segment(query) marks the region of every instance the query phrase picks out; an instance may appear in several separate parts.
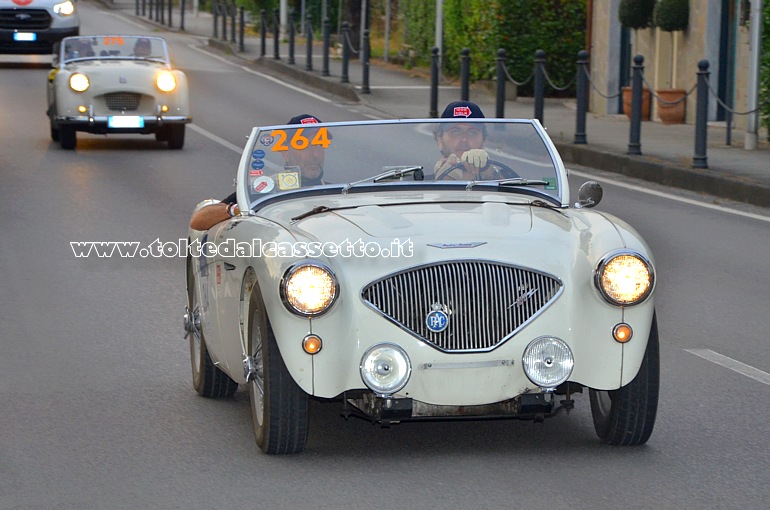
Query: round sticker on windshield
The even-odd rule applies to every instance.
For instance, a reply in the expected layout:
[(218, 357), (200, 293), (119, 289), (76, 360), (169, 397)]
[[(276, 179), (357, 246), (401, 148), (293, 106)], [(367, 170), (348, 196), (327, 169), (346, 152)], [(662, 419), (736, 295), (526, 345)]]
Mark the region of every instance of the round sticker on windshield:
[(253, 180), (251, 184), (253, 190), (257, 193), (267, 193), (272, 192), (275, 186), (275, 183), (273, 179), (267, 176), (262, 176)]

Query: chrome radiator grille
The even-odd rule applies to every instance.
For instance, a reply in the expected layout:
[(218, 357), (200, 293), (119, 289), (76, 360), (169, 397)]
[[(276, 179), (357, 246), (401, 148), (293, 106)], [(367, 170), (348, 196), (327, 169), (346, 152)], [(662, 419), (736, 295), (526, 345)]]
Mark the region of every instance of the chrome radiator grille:
[[(440, 350), (448, 352), (475, 352), (492, 350), (503, 342), (552, 302), (560, 292), (562, 285), (558, 279), (542, 273), (495, 263), (475, 261), (459, 261), (426, 266), (395, 274), (370, 284), (363, 289), (362, 296), (367, 304), (401, 327)], [(442, 332), (432, 332), (427, 325), (427, 316), (434, 308), (443, 308), (448, 315), (448, 324)]]
[(141, 101), (141, 94), (122, 92), (117, 92), (104, 95), (106, 104), (109, 110), (114, 111), (134, 111), (138, 109)]

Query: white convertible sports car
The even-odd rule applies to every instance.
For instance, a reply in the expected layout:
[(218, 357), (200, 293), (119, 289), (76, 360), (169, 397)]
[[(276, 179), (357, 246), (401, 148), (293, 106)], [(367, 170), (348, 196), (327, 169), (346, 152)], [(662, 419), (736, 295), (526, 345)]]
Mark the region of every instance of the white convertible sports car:
[(158, 141), (167, 141), (170, 149), (180, 149), (184, 146), (186, 124), (192, 121), (186, 75), (181, 71), (172, 68), (165, 40), (159, 37), (124, 35), (66, 37), (54, 50), (53, 70), (49, 74), (47, 91), (51, 138), (60, 143), (63, 149), (75, 149), (77, 142), (77, 131), (100, 134), (153, 133)]
[[(588, 392), (596, 432), (602, 441), (620, 446), (646, 443), (654, 427), (658, 400), (659, 350), (653, 295), (655, 277), (653, 256), (643, 238), (624, 221), (593, 208), (601, 198), (601, 188), (593, 181), (581, 186), (577, 203), (571, 204), (567, 173), (557, 151), (538, 121), (501, 119), (428, 119), (271, 126), (252, 129), (238, 168), (236, 193), (240, 214), (205, 231), (190, 230), (187, 264), (188, 306), (183, 320), (191, 345), (193, 384), (199, 394), (209, 397), (231, 396), (241, 384), (249, 389), (256, 442), (267, 454), (300, 453), (307, 442), (309, 398), (336, 401), (343, 416), (355, 415), (386, 425), (406, 420), (506, 417), (539, 421), (575, 405), (574, 394)], [(456, 176), (473, 175), (471, 164), (483, 169), (484, 180), (435, 179), (453, 173), (440, 162), (448, 158), (448, 138), (459, 151)], [(315, 168), (307, 164), (314, 152)]]

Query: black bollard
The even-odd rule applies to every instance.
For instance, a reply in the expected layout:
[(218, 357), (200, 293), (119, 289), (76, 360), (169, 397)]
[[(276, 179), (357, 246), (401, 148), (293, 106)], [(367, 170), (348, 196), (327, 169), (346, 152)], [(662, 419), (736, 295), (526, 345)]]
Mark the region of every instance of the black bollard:
[(469, 81), (470, 55), (469, 57), (470, 50), (467, 48), (463, 48), (461, 51), (460, 65), (461, 89), (461, 100), (465, 101), (469, 101)]
[(496, 118), (504, 118), (506, 81), (505, 70), (506, 52), (504, 49), (500, 48), (497, 53), (496, 64)]
[(349, 39), (349, 33), (350, 27), (349, 22), (346, 21), (342, 23), (342, 37), (343, 49), (342, 68), (341, 83), (349, 83), (348, 69), (349, 61), (349, 52), (350, 50), (348, 41)]
[(306, 67), (305, 65), (306, 70), (311, 71), (313, 70), (312, 59), (312, 45), (313, 41), (312, 28), (312, 16), (308, 14), (306, 17)]
[(289, 42), (289, 51), (288, 64), (293, 65), (295, 64), (295, 35), (294, 12), (292, 9), (288, 15)]
[(213, 22), (213, 38), (216, 39), (218, 38), (218, 33), (219, 21), (218, 23), (219, 15), (219, 11), (218, 6), (216, 3), (212, 6)]
[(361, 93), (366, 94), (370, 93), (369, 79), (370, 67), (370, 37), (369, 30), (365, 29), (363, 34), (362, 57), (362, 82)]
[(323, 61), (322, 76), (330, 76), (329, 67), (330, 36), (331, 27), (329, 18), (327, 16), (323, 21)]
[(236, 30), (237, 24), (237, 16), (238, 8), (235, 0), (233, 0), (232, 6), (231, 17), (231, 42), (235, 45), (237, 38)]
[(273, 58), (276, 60), (280, 60), (280, 50), (279, 46), (280, 30), (280, 26), (279, 15), (280, 11), (278, 7), (273, 10), (273, 39), (274, 45)]
[(168, 0), (168, 27), (172, 29), (173, 25), (172, 20), (173, 4), (172, 0)]
[(239, 52), (245, 52), (245, 44), (244, 40), (245, 30), (245, 9), (241, 6), (239, 9), (239, 31), (240, 29), (239, 36)]
[(708, 168), (707, 155), (707, 135), (709, 80), (709, 61), (704, 59), (698, 63), (697, 84), (697, 101), (695, 127), (695, 149), (692, 167), (696, 168), (700, 168), (704, 169)]
[(222, 0), (223, 6), (221, 14), (222, 20), (222, 27), (221, 25), (222, 33), (221, 40), (226, 41), (228, 40), (227, 33), (227, 23), (228, 11), (227, 7), (226, 0)]
[(185, 31), (185, 22), (184, 24), (185, 16), (186, 4), (186, 0), (181, 0), (180, 13), (180, 29), (181, 31)]
[(438, 68), (439, 52), (439, 47), (433, 47), (431, 51), (430, 64), (431, 73), (430, 84), (430, 109), (429, 116), (432, 118), (438, 118), (438, 78), (439, 72)]
[(165, 24), (165, 11), (164, 6), (165, 8), (164, 0), (158, 0), (157, 4), (156, 2), (157, 8), (156, 21), (158, 21), (162, 24)]
[(147, 0), (141, 0), (141, 16), (146, 16)]
[(546, 55), (544, 50), (536, 50), (534, 61), (535, 65), (534, 74), (534, 117), (539, 120), (541, 124), (543, 123), (544, 113), (544, 88), (545, 84), (544, 67), (546, 59)]
[(140, 15), (140, 0), (135, 0), (135, 15), (138, 16)]
[(587, 144), (586, 133), (586, 116), (588, 104), (588, 59), (589, 55), (587, 51), (582, 50), (578, 53), (577, 70), (577, 82), (576, 100), (577, 104), (576, 121), (576, 127), (574, 139), (575, 144)]
[(264, 57), (266, 54), (266, 32), (267, 28), (266, 23), (266, 13), (265, 9), (260, 9), (260, 35), (261, 47), (260, 56)]
[(628, 155), (641, 155), (641, 145), (640, 141), (641, 131), (642, 96), (643, 90), (643, 69), (644, 57), (637, 54), (634, 58), (634, 63), (632, 67), (632, 94), (631, 107), (630, 128), (628, 150)]

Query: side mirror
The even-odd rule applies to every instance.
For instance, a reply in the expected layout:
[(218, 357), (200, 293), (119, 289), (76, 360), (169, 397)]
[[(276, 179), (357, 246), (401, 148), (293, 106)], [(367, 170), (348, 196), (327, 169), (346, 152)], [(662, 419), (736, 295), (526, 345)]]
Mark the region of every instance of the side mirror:
[(60, 42), (56, 42), (53, 44), (52, 53), (52, 67), (58, 67), (59, 60), (60, 46)]
[(579, 187), (578, 197), (578, 201), (575, 205), (576, 208), (592, 208), (599, 204), (603, 196), (603, 191), (601, 185), (595, 181), (587, 181)]

